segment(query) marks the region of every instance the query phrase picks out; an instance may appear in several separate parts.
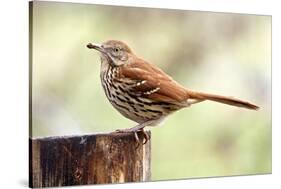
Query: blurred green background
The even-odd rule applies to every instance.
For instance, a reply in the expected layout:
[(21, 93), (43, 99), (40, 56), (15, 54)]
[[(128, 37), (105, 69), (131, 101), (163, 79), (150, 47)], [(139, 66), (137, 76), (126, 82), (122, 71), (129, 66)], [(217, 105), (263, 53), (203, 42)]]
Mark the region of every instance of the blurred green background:
[(201, 103), (180, 111), (167, 118), (163, 126), (151, 128), (152, 132), (152, 180), (158, 180), (248, 174), (271, 173), (271, 16), (266, 16), (216, 13), (208, 12), (171, 10), (65, 3), (43, 2), (33, 2), (32, 48), (32, 137), (103, 132), (132, 127), (135, 123), (123, 117), (110, 105), (105, 96), (99, 79), (100, 65), (99, 54), (86, 48), (86, 44), (90, 42), (100, 43), (109, 39), (116, 39), (124, 41), (134, 50), (136, 54), (158, 66), (180, 83), (190, 89), (219, 94), (238, 97), (255, 103), (262, 108), (258, 111), (252, 111), (210, 102)]

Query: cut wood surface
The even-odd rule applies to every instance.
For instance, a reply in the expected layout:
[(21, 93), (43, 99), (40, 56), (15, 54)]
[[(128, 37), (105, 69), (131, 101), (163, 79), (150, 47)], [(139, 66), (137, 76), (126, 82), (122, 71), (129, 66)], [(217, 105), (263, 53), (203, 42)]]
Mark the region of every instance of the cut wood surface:
[[(151, 139), (144, 145), (138, 145), (133, 133), (108, 133), (106, 134), (99, 134), (75, 136), (50, 137), (30, 139), (30, 177), (29, 181), (30, 187), (48, 187), (93, 184), (120, 183), (129, 182), (134, 182), (149, 181), (151, 176), (150, 164), (151, 162)], [(140, 135), (140, 141), (145, 141), (144, 137)], [(150, 131), (146, 132), (150, 137)]]

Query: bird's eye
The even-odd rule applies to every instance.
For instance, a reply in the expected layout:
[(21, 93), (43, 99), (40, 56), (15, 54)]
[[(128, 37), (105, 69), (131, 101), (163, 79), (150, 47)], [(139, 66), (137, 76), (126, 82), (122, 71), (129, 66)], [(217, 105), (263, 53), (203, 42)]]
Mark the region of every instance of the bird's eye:
[(119, 52), (119, 48), (115, 48), (114, 50), (115, 52)]

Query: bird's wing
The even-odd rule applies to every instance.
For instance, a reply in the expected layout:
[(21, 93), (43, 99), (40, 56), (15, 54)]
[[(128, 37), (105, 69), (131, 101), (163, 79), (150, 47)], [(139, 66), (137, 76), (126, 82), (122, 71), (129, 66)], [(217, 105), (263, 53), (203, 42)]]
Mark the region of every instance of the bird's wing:
[(134, 81), (137, 83), (131, 87), (130, 92), (137, 96), (140, 96), (152, 100), (159, 102), (165, 102), (169, 103), (180, 104), (187, 101), (188, 97), (186, 89), (179, 84), (175, 81), (168, 75), (158, 68), (153, 65), (146, 62), (144, 60), (138, 59), (139, 60), (129, 64), (124, 65), (120, 68), (119, 77), (126, 80)]

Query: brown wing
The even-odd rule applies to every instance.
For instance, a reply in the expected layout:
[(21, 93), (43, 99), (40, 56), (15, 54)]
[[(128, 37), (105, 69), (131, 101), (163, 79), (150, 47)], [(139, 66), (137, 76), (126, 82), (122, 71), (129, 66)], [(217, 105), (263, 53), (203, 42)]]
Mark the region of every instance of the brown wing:
[(149, 99), (161, 102), (165, 102), (179, 104), (187, 101), (188, 96), (185, 88), (180, 85), (169, 76), (161, 70), (153, 65), (148, 63), (141, 59), (135, 59), (138, 60), (127, 65), (123, 65), (120, 69), (120, 78), (136, 81), (136, 85), (133, 86), (131, 90), (136, 96), (140, 96), (145, 97)]

